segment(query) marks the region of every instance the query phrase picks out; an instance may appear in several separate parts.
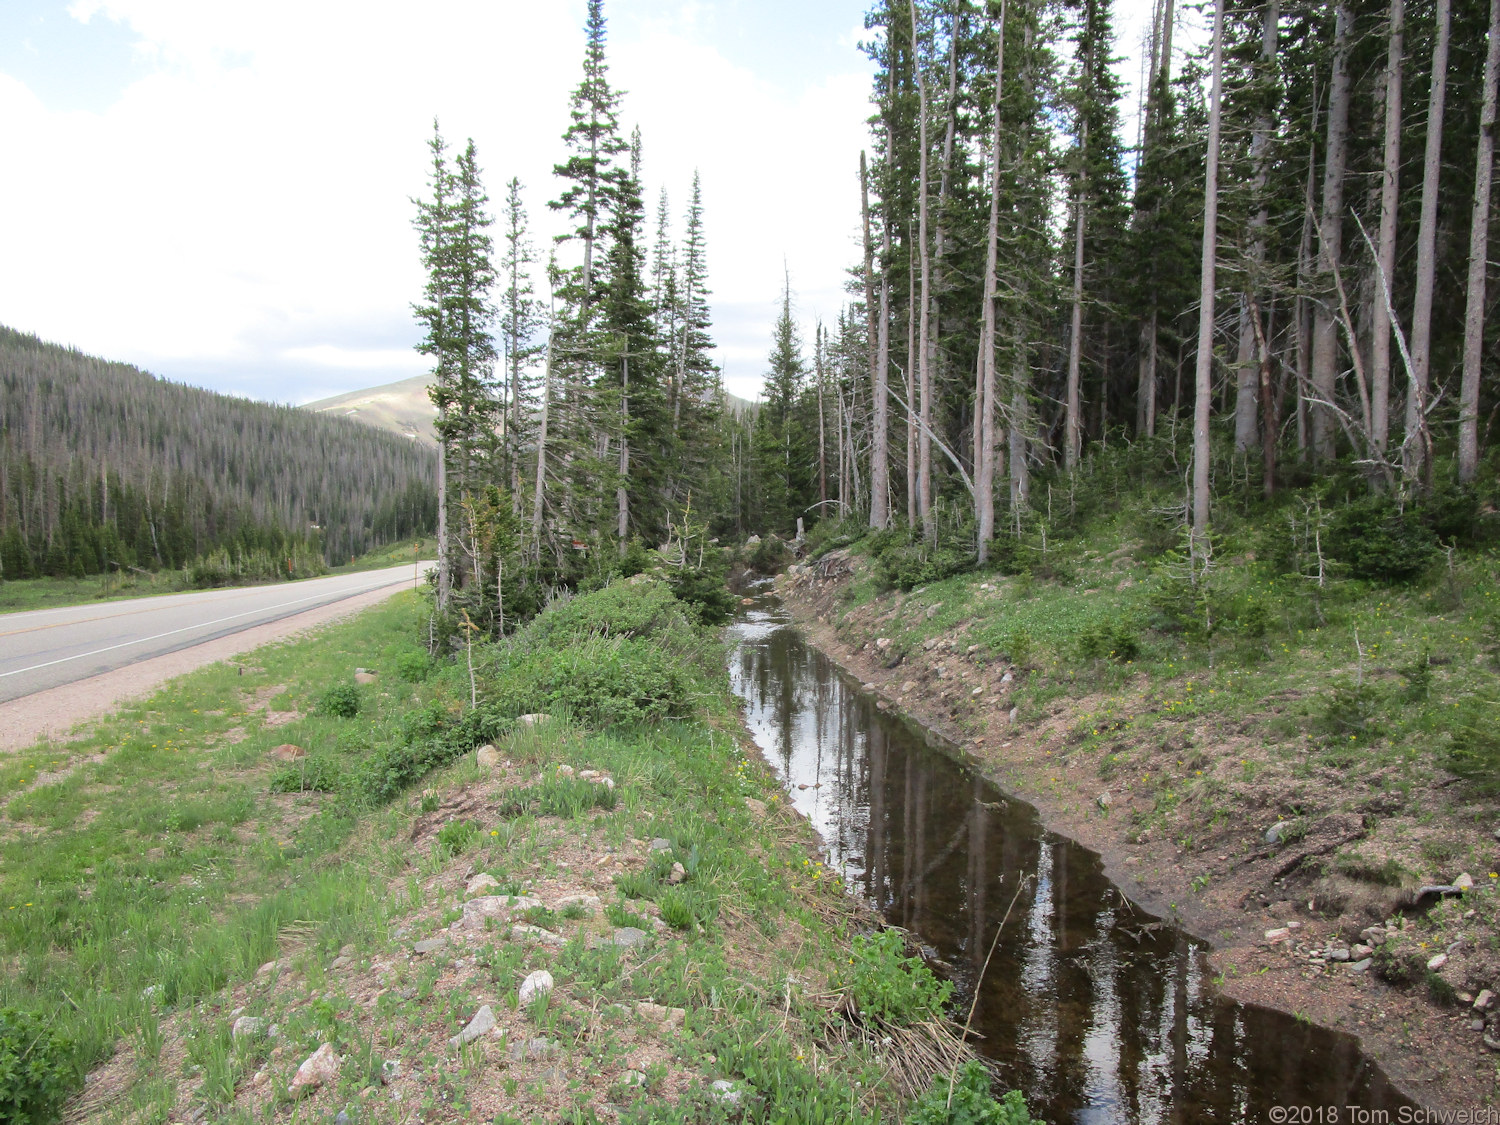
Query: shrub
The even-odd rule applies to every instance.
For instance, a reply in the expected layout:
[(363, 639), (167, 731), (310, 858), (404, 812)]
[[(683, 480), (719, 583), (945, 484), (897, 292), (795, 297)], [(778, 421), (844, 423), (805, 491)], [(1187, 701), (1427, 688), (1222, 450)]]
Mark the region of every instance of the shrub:
[(426, 679), (432, 668), (432, 662), (427, 653), (419, 650), (409, 650), (398, 655), (395, 660), (395, 670), (398, 677), (406, 682), (417, 683)]
[(317, 705), (318, 713), (332, 717), (353, 718), (360, 712), (361, 700), (357, 688), (348, 684), (339, 684), (331, 687), (322, 694)]
[(449, 821), (439, 829), (437, 836), (438, 847), (444, 854), (450, 857), (464, 852), (480, 838), (481, 829), (474, 821)]
[(33, 1012), (14, 1008), (0, 1009), (0, 1125), (29, 1125), (49, 1120), (75, 1083), (76, 1072), (72, 1059), (74, 1048), (70, 1040), (53, 1031), (45, 1019)]
[(573, 598), (550, 609), (535, 621), (529, 629), (535, 647), (544, 647), (595, 636), (647, 639), (692, 632), (693, 623), (666, 583), (649, 578), (620, 579), (603, 588)]
[(1389, 497), (1376, 497), (1345, 505), (1330, 520), (1326, 543), (1329, 554), (1347, 566), (1353, 577), (1391, 584), (1406, 584), (1417, 580), (1438, 551), (1434, 534), (1410, 513), (1400, 510)]
[(953, 984), (939, 980), (920, 959), (904, 955), (904, 938), (898, 930), (887, 930), (867, 937), (856, 937), (852, 945), (852, 961), (843, 985), (857, 1010), (866, 1017), (891, 1025), (906, 1026), (940, 1015), (952, 994)]
[(313, 755), (281, 767), (273, 773), (270, 783), (270, 791), (276, 793), (313, 792), (335, 792), (344, 784), (345, 772), (342, 766), (336, 759), (321, 755)]
[(601, 728), (619, 724), (650, 723), (691, 714), (698, 674), (682, 657), (658, 642), (625, 636), (609, 637), (596, 636), (562, 648), (513, 648), (507, 654), (508, 664), (499, 668), (490, 692), (496, 706), (507, 715), (564, 710), (586, 725)]
[(678, 600), (692, 609), (700, 623), (706, 625), (721, 625), (727, 623), (733, 615), (739, 600), (727, 589), (725, 569), (714, 562), (707, 562), (701, 567), (685, 567), (671, 571), (667, 580), (673, 593)]
[(679, 885), (668, 887), (659, 893), (657, 901), (663, 921), (677, 930), (691, 930), (695, 924), (702, 925), (717, 915), (717, 902), (711, 895), (699, 889)]
[(1317, 725), (1323, 733), (1341, 742), (1369, 742), (1380, 735), (1380, 717), (1383, 705), (1381, 694), (1370, 684), (1355, 684), (1346, 682), (1334, 685), (1325, 695), (1321, 712), (1317, 717)]
[(1133, 622), (1123, 617), (1114, 617), (1095, 622), (1077, 635), (1076, 642), (1080, 657), (1086, 660), (1107, 658), (1122, 663), (1135, 660), (1140, 655), (1140, 639)]
[(778, 573), (792, 561), (792, 554), (783, 540), (774, 534), (764, 537), (747, 560), (747, 567), (760, 574), (769, 575)]
[(1471, 701), (1465, 706), (1460, 707), (1454, 717), (1445, 764), (1452, 773), (1469, 781), (1482, 794), (1488, 796), (1500, 795), (1500, 737), (1495, 728), (1496, 705), (1485, 701)]
[(1423, 978), (1427, 972), (1424, 955), (1413, 949), (1394, 949), (1388, 944), (1377, 947), (1372, 957), (1372, 967), (1376, 976), (1387, 983), (1397, 986), (1405, 986)]
[(1011, 1090), (998, 1102), (991, 1093), (992, 1079), (987, 1069), (978, 1060), (971, 1060), (959, 1068), (951, 1084), (946, 1076), (939, 1077), (927, 1091), (913, 1103), (905, 1119), (905, 1125), (1044, 1125), (1040, 1120), (1032, 1118), (1023, 1096), (1018, 1090)]

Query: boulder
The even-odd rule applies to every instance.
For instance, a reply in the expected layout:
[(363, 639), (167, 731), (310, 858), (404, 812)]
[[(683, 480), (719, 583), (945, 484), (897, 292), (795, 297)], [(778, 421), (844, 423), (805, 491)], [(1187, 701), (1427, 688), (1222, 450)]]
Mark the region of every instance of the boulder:
[(288, 743), (276, 746), (268, 752), (270, 757), (278, 761), (290, 762), (307, 757), (307, 750), (297, 745)]
[(294, 1097), (313, 1091), (320, 1087), (335, 1083), (339, 1075), (341, 1060), (330, 1043), (324, 1043), (310, 1056), (300, 1064), (288, 1089), (288, 1093)]
[(498, 922), (508, 922), (512, 916), (542, 906), (541, 901), (535, 897), (523, 895), (491, 895), (473, 898), (464, 903), (458, 926), (464, 929), (484, 929), (487, 920), (493, 919)]
[(234, 1020), (231, 1030), (231, 1037), (233, 1041), (258, 1039), (265, 1036), (267, 1028), (267, 1022), (262, 1018), (246, 1016), (242, 1016)]
[(758, 800), (753, 798), (745, 797), (745, 802), (746, 808), (757, 818), (764, 818), (767, 813), (767, 807), (764, 802)]
[(474, 896), (499, 887), (499, 881), (487, 873), (481, 872), (468, 880), (465, 890), (465, 896)]
[(377, 676), (373, 673), (365, 671), (357, 671), (354, 676), (354, 680), (356, 684), (365, 685), (377, 683)]
[(535, 998), (549, 994), (554, 989), (554, 979), (547, 970), (536, 970), (529, 974), (522, 983), (518, 990), (518, 1005), (523, 1008), (529, 1005)]
[(669, 884), (677, 885), (683, 883), (686, 878), (686, 874), (685, 869), (680, 862), (674, 862), (668, 875), (668, 880)]
[(491, 1031), (496, 1025), (496, 1020), (490, 1005), (481, 1006), (465, 1027), (456, 1035), (449, 1039), (450, 1045), (457, 1047), (468, 1043)]
[(680, 1027), (685, 1020), (685, 1009), (668, 1007), (647, 1001), (643, 1001), (636, 1004), (636, 1014), (648, 1022), (657, 1023), (669, 1028)]
[(478, 766), (492, 770), (499, 768), (501, 764), (501, 757), (496, 747), (488, 743), (479, 747), (476, 752), (476, 761)]
[(519, 716), (516, 721), (519, 726), (530, 728), (535, 727), (551, 721), (551, 715), (544, 713), (530, 713)]
[(647, 939), (648, 935), (643, 931), (634, 927), (623, 927), (615, 929), (612, 940), (613, 944), (622, 949), (633, 949), (643, 944)]

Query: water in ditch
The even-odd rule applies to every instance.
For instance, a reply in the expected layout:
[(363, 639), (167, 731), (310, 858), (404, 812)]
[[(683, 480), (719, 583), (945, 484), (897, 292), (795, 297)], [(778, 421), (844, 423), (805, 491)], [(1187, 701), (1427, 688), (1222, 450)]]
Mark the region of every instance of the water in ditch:
[(1015, 905), (983, 981), (975, 1018), (979, 1050), (995, 1063), (1002, 1086), (1022, 1089), (1035, 1115), (1053, 1123), (1249, 1123), (1276, 1120), (1275, 1107), (1338, 1107), (1343, 1121), (1352, 1107), (1390, 1113), (1410, 1104), (1361, 1053), (1356, 1039), (1278, 1013), (1225, 1000), (1213, 989), (1201, 943), (1132, 905), (1104, 875), (1097, 854), (1042, 828), (1033, 807), (1004, 795), (925, 734), (883, 711), (793, 628), (773, 596), (762, 595), (730, 626), (730, 675), (754, 738), (788, 787), (790, 798), (823, 836), (831, 864), (892, 923), (910, 930), (956, 983), (967, 1005), (986, 954), (1020, 880), (1033, 876)]

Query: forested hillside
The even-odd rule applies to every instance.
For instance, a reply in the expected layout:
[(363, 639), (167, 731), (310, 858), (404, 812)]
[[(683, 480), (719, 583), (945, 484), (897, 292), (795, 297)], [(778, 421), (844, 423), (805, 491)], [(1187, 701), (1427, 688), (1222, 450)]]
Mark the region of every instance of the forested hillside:
[(91, 357), (0, 327), (0, 578), (94, 574), (127, 566), (150, 570), (200, 565), (208, 581), (246, 575), (246, 568), (285, 573), (288, 558), (301, 571), (335, 563), (392, 540), (429, 532), (433, 521), (433, 460), (429, 450), (353, 422), (217, 394), (156, 378), (134, 367)]
[(430, 282), (420, 306), (447, 464), (444, 585), (482, 600), (500, 571), (523, 608), (539, 589), (637, 565), (632, 541), (690, 557), (693, 535), (783, 534), (833, 519), (897, 534), (920, 563), (951, 569), (1041, 549), (1073, 519), (1078, 474), (1101, 450), (1129, 444), (1136, 503), (1170, 523), (1200, 572), (1215, 551), (1216, 508), (1267, 517), (1356, 505), (1370, 526), (1420, 538), (1491, 505), (1497, 320), (1488, 283), (1500, 3), (1471, 0), (1336, 0), (1308, 5), (1225, 3), (1190, 18), (1212, 21), (1211, 43), (1188, 50), (1175, 0), (1157, 0), (1139, 105), (1124, 104), (1110, 0), (878, 0), (868, 14), (866, 49), (876, 64), (870, 150), (851, 171), (850, 218), (864, 238), (847, 305), (830, 323), (802, 326), (788, 285), (769, 351), (763, 406), (753, 414), (726, 410), (713, 360), (701, 189), (695, 180), (677, 244), (665, 192), (648, 231), (642, 139), (621, 130), (622, 97), (609, 83), (603, 5), (589, 4), (582, 79), (571, 100), (550, 206), (571, 218), (546, 275), (553, 301), (540, 300), (519, 179), (508, 182), (497, 241), (473, 143), (454, 159), (435, 137), (430, 193), (416, 219)]

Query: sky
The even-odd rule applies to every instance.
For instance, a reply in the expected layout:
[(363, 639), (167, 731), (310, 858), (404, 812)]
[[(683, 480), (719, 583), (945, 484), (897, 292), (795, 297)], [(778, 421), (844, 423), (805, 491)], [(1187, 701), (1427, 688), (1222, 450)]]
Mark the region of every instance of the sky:
[[(416, 375), (427, 370), (410, 307), (423, 287), (411, 198), (423, 195), (433, 118), (452, 143), (472, 137), (495, 209), (509, 177), (519, 176), (542, 252), (562, 220), (545, 205), (557, 193), (551, 166), (563, 159), (568, 97), (581, 75), (584, 0), (0, 0), (0, 149), (9, 155), (0, 186), (0, 213), (9, 216), (0, 267), (0, 323), (180, 381), (264, 400), (298, 403)], [(832, 323), (845, 299), (846, 269), (860, 259), (858, 155), (867, 142), (871, 64), (860, 48), (865, 0), (606, 0), (612, 82), (624, 92), (621, 126), (641, 128), (649, 209), (664, 187), (678, 232), (694, 170), (702, 179), (717, 353), (728, 389), (746, 398), (758, 393), (785, 276), (807, 340), (817, 319)], [(1151, 0), (1116, 0), (1121, 76), (1133, 84)]]

